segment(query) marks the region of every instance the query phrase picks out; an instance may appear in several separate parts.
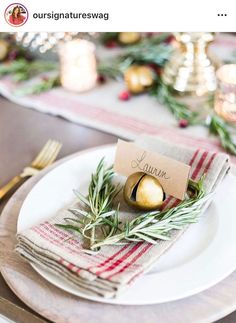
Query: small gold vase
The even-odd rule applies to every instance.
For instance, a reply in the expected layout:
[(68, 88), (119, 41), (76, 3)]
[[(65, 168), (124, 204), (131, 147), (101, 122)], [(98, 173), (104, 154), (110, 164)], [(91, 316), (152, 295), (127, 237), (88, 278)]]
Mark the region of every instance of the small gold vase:
[(169, 85), (180, 94), (194, 96), (203, 96), (216, 90), (216, 77), (215, 73), (216, 69), (215, 65), (208, 54), (208, 46), (214, 39), (214, 33), (188, 33), (183, 32), (175, 34), (176, 40), (176, 50), (172, 57), (166, 64), (162, 75), (162, 79), (165, 84)]

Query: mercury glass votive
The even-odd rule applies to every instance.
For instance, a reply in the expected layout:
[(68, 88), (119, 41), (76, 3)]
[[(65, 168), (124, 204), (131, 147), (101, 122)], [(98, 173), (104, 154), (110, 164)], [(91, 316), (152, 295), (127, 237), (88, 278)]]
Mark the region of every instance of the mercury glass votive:
[(236, 122), (236, 64), (229, 64), (221, 66), (217, 71), (216, 74), (218, 85), (215, 97), (215, 103), (214, 105), (216, 113), (227, 121), (232, 122)]
[(59, 48), (59, 52), (61, 72), (61, 83), (63, 87), (71, 91), (78, 92), (83, 92), (92, 89), (96, 85), (97, 77), (97, 70), (95, 52), (95, 48), (94, 44), (86, 40), (76, 39), (61, 44)]
[(214, 40), (216, 34), (209, 32), (179, 32), (175, 34), (175, 49), (172, 56), (165, 66), (162, 75), (162, 79), (164, 83), (172, 87), (178, 94), (197, 97), (201, 97), (209, 94), (215, 92), (216, 88), (215, 66), (216, 64), (211, 57), (208, 51), (208, 47)]

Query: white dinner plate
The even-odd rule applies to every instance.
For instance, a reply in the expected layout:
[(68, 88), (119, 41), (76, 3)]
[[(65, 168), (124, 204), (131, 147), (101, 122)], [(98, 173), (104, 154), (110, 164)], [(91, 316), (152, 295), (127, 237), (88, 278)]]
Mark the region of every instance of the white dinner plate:
[[(190, 296), (209, 288), (225, 278), (236, 269), (236, 204), (235, 199), (236, 177), (229, 173), (218, 189), (210, 206), (197, 224), (192, 224), (170, 250), (161, 257), (150, 271), (138, 279), (135, 283), (116, 299), (108, 299), (86, 295), (76, 287), (72, 287), (69, 283), (48, 272), (37, 265), (32, 265), (35, 270), (48, 281), (71, 294), (96, 301), (115, 304), (132, 305), (139, 305), (161, 303), (175, 300)], [(28, 195), (23, 204), (19, 215), (17, 231), (23, 230), (54, 215), (59, 210), (70, 203), (74, 198), (73, 189), (76, 188), (85, 193), (92, 173), (95, 169), (100, 159), (105, 156), (107, 162), (112, 163), (114, 159), (115, 146), (106, 146), (85, 151), (73, 158), (66, 161), (46, 174), (34, 187)]]

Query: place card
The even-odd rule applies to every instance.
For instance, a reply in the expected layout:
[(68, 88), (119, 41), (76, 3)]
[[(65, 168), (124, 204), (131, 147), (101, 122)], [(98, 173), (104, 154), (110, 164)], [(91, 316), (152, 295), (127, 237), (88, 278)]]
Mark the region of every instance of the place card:
[(121, 140), (118, 140), (116, 151), (115, 161), (114, 166), (114, 171), (117, 173), (128, 177), (130, 175), (136, 172), (143, 172), (147, 174), (151, 175), (157, 178), (160, 182), (166, 194), (170, 195), (179, 199), (182, 200), (184, 199), (187, 188), (190, 170), (192, 168), (188, 165), (183, 163), (176, 160), (154, 152), (146, 150), (135, 145), (134, 143)]

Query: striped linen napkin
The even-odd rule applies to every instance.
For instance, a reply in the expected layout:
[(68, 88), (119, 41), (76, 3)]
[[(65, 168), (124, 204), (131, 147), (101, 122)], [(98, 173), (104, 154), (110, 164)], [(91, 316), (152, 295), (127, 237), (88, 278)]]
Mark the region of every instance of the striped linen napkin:
[[(171, 240), (167, 241), (161, 241), (156, 246), (145, 242), (133, 243), (120, 246), (103, 246), (101, 252), (95, 255), (88, 255), (82, 251), (82, 241), (77, 237), (54, 226), (55, 223), (62, 223), (65, 216), (66, 210), (61, 210), (55, 217), (22, 232), (17, 235), (18, 243), (16, 247), (17, 252), (26, 259), (31, 262), (39, 265), (70, 283), (79, 287), (80, 290), (91, 295), (99, 295), (105, 297), (115, 297), (139, 276), (149, 270), (150, 268), (158, 259), (181, 235), (186, 230), (174, 231), (173, 230)], [(229, 169), (229, 159), (227, 155), (220, 153), (192, 149), (174, 145), (150, 136), (142, 136), (135, 142), (142, 147), (154, 151), (183, 162), (191, 166), (191, 178), (196, 181), (206, 172), (205, 185), (207, 192), (213, 191), (221, 181)], [(169, 196), (164, 203), (164, 208), (172, 207), (178, 204), (178, 200)]]

